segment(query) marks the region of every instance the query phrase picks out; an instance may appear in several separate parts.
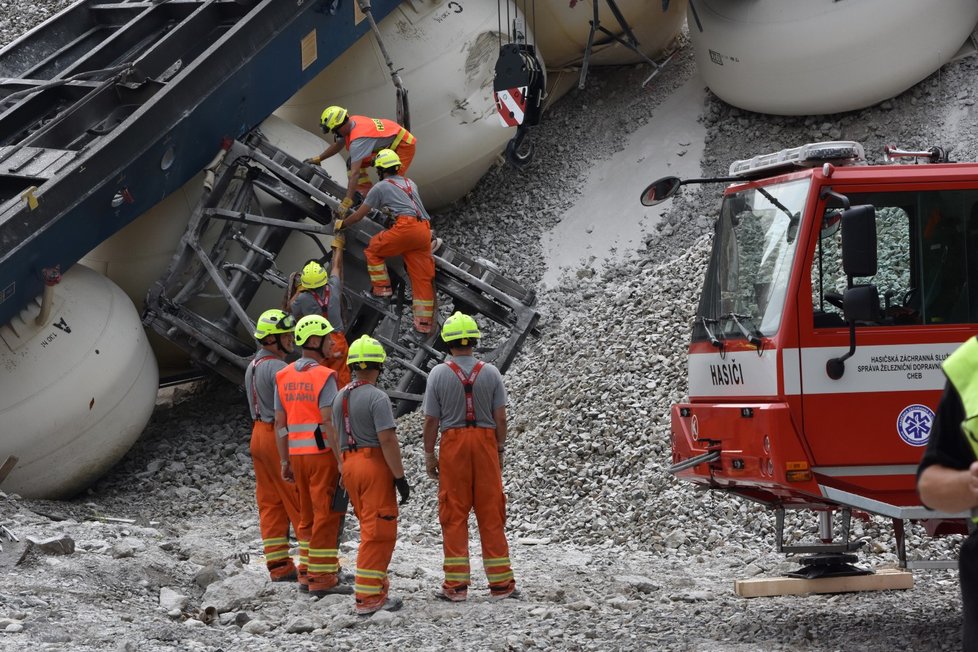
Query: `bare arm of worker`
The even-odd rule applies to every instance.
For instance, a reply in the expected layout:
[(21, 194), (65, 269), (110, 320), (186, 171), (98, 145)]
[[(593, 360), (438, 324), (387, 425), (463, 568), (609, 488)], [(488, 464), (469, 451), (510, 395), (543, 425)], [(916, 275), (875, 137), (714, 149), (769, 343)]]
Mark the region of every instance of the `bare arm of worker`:
[(344, 198), (352, 200), (355, 191), (357, 187), (357, 182), (360, 176), (360, 171), (364, 160), (360, 159), (352, 160), (351, 158), (349, 173), (347, 190)]
[(288, 447), (288, 439), (287, 435), (283, 437), (277, 433), (288, 428), (284, 411), (276, 409), (274, 427), (276, 435), (275, 440), (280, 459), (281, 475), (285, 481), (294, 483), (294, 475), (291, 468)]
[(430, 415), (425, 417), (423, 428), (423, 441), (427, 475), (433, 479), (438, 479), (438, 467), (434, 452), (438, 436), (438, 430), (440, 422), (439, 418)]
[(355, 223), (361, 220), (371, 209), (373, 208), (364, 202), (363, 201), (353, 213), (343, 220), (344, 227)]
[(918, 492), (923, 503), (932, 509), (944, 512), (955, 513), (969, 510), (978, 506), (978, 462), (973, 462), (968, 470), (958, 470), (936, 464), (929, 466), (922, 472), (918, 481)]
[(496, 425), (496, 434), (497, 448), (500, 449), (504, 448), (507, 440), (507, 430), (508, 426), (506, 406), (504, 405), (497, 408), (493, 411), (493, 418)]
[(332, 260), (330, 276), (338, 278), (342, 281), (343, 277), (343, 263), (342, 265), (343, 252), (344, 246), (334, 247), (333, 250)]
[(343, 147), (343, 141), (336, 141), (320, 154), (318, 158), (322, 161), (327, 159), (338, 153)]
[(340, 449), (338, 434), (333, 424), (332, 412), (332, 407), (320, 407), (321, 419), (321, 426), (327, 442), (337, 461), (338, 467), (342, 470), (342, 455)]
[(405, 476), (400, 449), (395, 428), (390, 428), (377, 433), (380, 445), (386, 462), (392, 473), (395, 478), (401, 478)]

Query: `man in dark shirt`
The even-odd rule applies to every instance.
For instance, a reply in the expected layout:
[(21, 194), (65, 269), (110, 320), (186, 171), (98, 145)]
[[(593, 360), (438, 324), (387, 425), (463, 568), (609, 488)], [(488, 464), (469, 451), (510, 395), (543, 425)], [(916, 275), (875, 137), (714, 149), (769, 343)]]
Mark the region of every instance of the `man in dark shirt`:
[[(972, 338), (956, 351), (943, 365), (949, 380), (938, 408), (931, 437), (918, 470), (918, 489), (922, 502), (930, 508), (949, 513), (972, 511), (973, 515), (978, 514), (978, 461), (976, 451), (978, 444), (971, 440), (975, 426), (976, 384), (970, 378), (978, 376), (978, 340)], [(978, 531), (973, 531), (962, 545), (959, 558), (959, 578), (962, 594), (964, 651), (978, 652)]]

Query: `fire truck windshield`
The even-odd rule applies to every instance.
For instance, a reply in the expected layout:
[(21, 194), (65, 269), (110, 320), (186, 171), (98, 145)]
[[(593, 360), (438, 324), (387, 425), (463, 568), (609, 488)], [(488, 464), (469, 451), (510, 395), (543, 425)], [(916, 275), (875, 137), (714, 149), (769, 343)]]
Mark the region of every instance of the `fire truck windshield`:
[(752, 339), (755, 335), (773, 336), (780, 325), (790, 273), (797, 246), (796, 236), (811, 182), (805, 178), (747, 189), (725, 196), (716, 228), (713, 249), (693, 330), (693, 341), (706, 340)]

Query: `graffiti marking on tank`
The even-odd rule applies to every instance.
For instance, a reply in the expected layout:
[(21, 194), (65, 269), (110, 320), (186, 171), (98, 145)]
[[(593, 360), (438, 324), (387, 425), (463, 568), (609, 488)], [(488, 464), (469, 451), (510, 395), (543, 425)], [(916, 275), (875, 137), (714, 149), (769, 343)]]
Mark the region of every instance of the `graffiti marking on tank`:
[(463, 9), (462, 5), (458, 2), (452, 1), (448, 3), (446, 11), (434, 17), (434, 21), (440, 23), (453, 14), (457, 14), (462, 13)]

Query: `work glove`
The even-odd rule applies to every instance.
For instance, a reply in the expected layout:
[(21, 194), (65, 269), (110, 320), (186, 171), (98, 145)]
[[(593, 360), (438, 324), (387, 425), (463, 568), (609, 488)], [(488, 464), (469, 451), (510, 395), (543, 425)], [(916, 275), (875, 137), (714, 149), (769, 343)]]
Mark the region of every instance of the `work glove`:
[(336, 211), (337, 216), (342, 220), (347, 214), (352, 206), (353, 200), (348, 197), (343, 199)]
[(316, 165), (320, 164), (322, 159), (318, 156), (314, 156), (304, 160), (303, 163), (308, 164)]
[(403, 505), (409, 500), (410, 494), (410, 485), (404, 476), (394, 479), (394, 485), (401, 497), (401, 499), (398, 504)]
[(345, 246), (345, 236), (343, 233), (334, 231), (333, 239), (331, 244), (331, 248), (342, 250)]
[(438, 470), (438, 463), (436, 455), (433, 453), (425, 453), (425, 463), (427, 475), (432, 479), (438, 479), (439, 475)]

